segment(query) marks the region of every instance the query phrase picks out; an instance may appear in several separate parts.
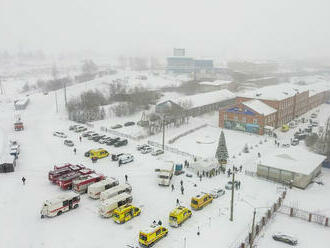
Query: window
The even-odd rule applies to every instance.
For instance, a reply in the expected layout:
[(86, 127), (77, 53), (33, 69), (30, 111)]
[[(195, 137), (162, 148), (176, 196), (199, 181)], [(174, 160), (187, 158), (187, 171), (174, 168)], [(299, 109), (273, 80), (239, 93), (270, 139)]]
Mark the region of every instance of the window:
[(69, 203), (69, 201), (67, 200), (65, 201), (63, 201), (63, 206), (67, 206)]
[(156, 232), (156, 236), (157, 236), (161, 233), (161, 229), (158, 229)]
[(253, 124), (258, 124), (258, 120), (257, 119), (253, 119)]
[(246, 123), (244, 122), (246, 122), (246, 117), (242, 117), (242, 122)]

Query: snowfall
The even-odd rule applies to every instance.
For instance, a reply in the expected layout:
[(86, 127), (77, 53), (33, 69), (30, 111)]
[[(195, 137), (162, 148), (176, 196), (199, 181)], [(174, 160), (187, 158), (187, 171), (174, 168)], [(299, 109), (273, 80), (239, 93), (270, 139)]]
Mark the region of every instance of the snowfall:
[[(138, 247), (138, 235), (140, 230), (150, 226), (153, 220), (161, 220), (169, 230), (168, 236), (157, 243), (154, 247), (171, 248), (219, 247), (237, 248), (239, 243), (245, 238), (251, 227), (254, 208), (257, 208), (257, 221), (263, 216), (267, 208), (277, 200), (283, 189), (281, 185), (239, 173), (235, 176), (241, 181), (241, 189), (235, 192), (234, 203), (234, 220), (230, 222), (230, 191), (200, 211), (193, 211), (193, 216), (177, 229), (168, 226), (168, 214), (175, 206), (178, 198), (181, 205), (190, 207), (191, 197), (201, 192), (208, 192), (215, 188), (223, 188), (230, 178), (223, 174), (200, 181), (188, 168), (185, 172), (194, 175), (190, 178), (183, 174), (172, 179), (175, 189), (173, 193), (169, 187), (162, 187), (157, 184), (157, 176), (155, 169), (165, 164), (181, 163), (185, 160), (192, 162), (191, 158), (182, 156), (169, 152), (159, 156), (138, 153), (136, 146), (150, 140), (161, 143), (161, 134), (139, 141), (129, 140), (128, 146), (118, 148), (103, 146), (111, 153), (132, 153), (135, 158), (134, 162), (118, 167), (118, 163), (112, 162), (110, 158), (104, 158), (94, 164), (83, 155), (87, 150), (102, 146), (84, 138), (79, 143), (79, 135), (67, 129), (73, 123), (68, 120), (64, 108), (63, 91), (57, 91), (59, 111), (56, 112), (54, 91), (46, 95), (40, 93), (30, 94), (30, 104), (20, 114), (26, 129), (21, 132), (14, 132), (13, 127), (14, 117), (18, 114), (14, 109), (13, 100), (21, 97), (17, 92), (17, 88), (13, 82), (4, 85), (8, 94), (0, 96), (0, 154), (8, 152), (9, 140), (17, 139), (22, 150), (14, 173), (0, 174), (0, 247), (12, 248), (34, 248), (45, 247), (50, 248), (83, 247)], [(64, 192), (48, 181), (48, 172), (55, 165), (66, 163), (81, 164), (107, 176), (115, 177), (123, 184), (125, 180), (124, 175), (128, 175), (128, 181), (132, 186), (133, 204), (142, 208), (142, 214), (126, 223), (119, 225), (112, 220), (100, 217), (97, 211), (100, 202), (82, 194), (79, 208), (65, 213), (59, 217), (40, 219), (41, 207), (44, 201)], [(268, 248), (277, 247), (287, 247), (287, 245), (275, 241), (270, 237), (275, 231), (294, 235), (299, 241), (297, 247), (312, 248), (310, 247), (328, 248), (330, 241), (329, 228), (277, 213), (256, 241), (256, 247)], [(212, 113), (196, 118), (190, 118), (189, 123), (178, 128), (167, 128), (166, 133), (167, 141), (190, 129), (206, 124), (206, 126), (179, 139), (172, 144), (167, 145), (203, 158), (213, 158), (221, 130), (218, 126), (218, 113)], [(243, 165), (243, 170), (255, 171), (258, 151), (264, 156), (275, 149), (273, 138), (243, 133), (236, 131), (224, 130), (230, 158), (229, 165)], [(325, 185), (311, 184), (306, 190), (289, 189), (284, 204), (298, 207), (308, 211), (330, 216), (330, 169), (322, 168), (322, 173), (318, 180), (322, 180)], [(76, 156), (72, 148), (63, 145), (63, 139), (52, 136), (54, 131), (64, 131), (75, 144), (77, 151)], [(95, 131), (100, 132), (100, 126), (109, 127), (130, 119), (111, 118), (95, 124)], [(324, 124), (330, 113), (330, 105), (322, 105), (315, 111), (319, 111), (318, 117), (320, 125)], [(85, 89), (92, 88), (96, 85), (89, 83), (79, 86), (75, 85), (68, 88), (68, 95), (72, 96)], [(281, 143), (289, 142), (294, 130), (284, 133), (277, 131)], [(254, 148), (250, 153), (241, 153), (245, 143)], [(180, 180), (184, 185), (184, 196), (180, 191)], [(136, 115), (129, 120), (136, 121), (141, 117)], [(27, 180), (25, 186), (20, 179), (24, 176)], [(130, 132), (128, 126), (119, 132)], [(302, 142), (299, 149), (308, 150)], [(100, 79), (97, 84), (103, 84)]]

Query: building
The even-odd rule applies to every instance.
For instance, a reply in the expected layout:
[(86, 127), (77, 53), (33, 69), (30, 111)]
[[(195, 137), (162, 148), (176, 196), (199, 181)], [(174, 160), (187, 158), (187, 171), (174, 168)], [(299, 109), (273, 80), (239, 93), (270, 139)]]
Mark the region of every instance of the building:
[(0, 157), (0, 173), (3, 173), (14, 172), (16, 164), (16, 157), (8, 154), (7, 156), (7, 154)]
[(319, 155), (309, 151), (296, 147), (298, 148), (275, 149), (269, 154), (265, 155), (258, 161), (257, 168), (257, 176), (265, 178), (273, 181), (282, 183), (294, 186), (300, 188), (304, 189), (311, 183), (313, 179), (321, 173), (322, 162), (325, 160), (325, 156)]
[(176, 56), (185, 56), (185, 49), (183, 48), (174, 48), (173, 51), (173, 55)]
[(258, 62), (238, 61), (232, 61), (227, 63), (228, 68), (229, 68), (235, 71), (244, 73), (249, 74), (256, 74), (260, 75), (267, 74), (278, 71), (278, 64), (274, 62), (266, 62), (268, 61), (262, 62)]
[(274, 129), (276, 122), (276, 116), (277, 110), (273, 108), (259, 100), (254, 99), (243, 102), (239, 102), (234, 105), (227, 108), (222, 108), (219, 112), (219, 126), (223, 128), (248, 132), (263, 135), (265, 131)]
[(235, 98), (236, 98), (235, 94), (225, 89), (223, 90), (215, 91), (193, 95), (180, 98), (176, 99), (171, 99), (158, 103), (155, 108), (155, 112), (160, 114), (166, 112), (170, 112), (171, 109), (173, 113), (181, 113), (186, 116), (191, 116), (195, 117), (205, 113), (218, 110), (227, 106), (229, 106), (235, 103)]
[(27, 106), (29, 102), (29, 98), (21, 98), (23, 99), (15, 100), (14, 104), (15, 110), (24, 110)]

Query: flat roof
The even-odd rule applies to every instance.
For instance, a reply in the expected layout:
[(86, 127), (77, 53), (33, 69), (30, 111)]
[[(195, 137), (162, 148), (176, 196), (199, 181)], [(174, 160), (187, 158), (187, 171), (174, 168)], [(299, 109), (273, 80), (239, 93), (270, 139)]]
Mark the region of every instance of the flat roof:
[(277, 110), (268, 105), (257, 99), (253, 99), (248, 101), (242, 102), (242, 104), (248, 107), (258, 113), (263, 115), (267, 116), (276, 112), (277, 112)]
[(295, 147), (291, 147), (289, 148), (284, 148), (274, 149), (268, 154), (263, 155), (259, 161), (258, 160), (258, 165), (261, 165), (282, 170), (284, 170), (302, 174), (307, 175), (311, 174), (325, 159), (326, 157), (309, 151), (306, 149)]

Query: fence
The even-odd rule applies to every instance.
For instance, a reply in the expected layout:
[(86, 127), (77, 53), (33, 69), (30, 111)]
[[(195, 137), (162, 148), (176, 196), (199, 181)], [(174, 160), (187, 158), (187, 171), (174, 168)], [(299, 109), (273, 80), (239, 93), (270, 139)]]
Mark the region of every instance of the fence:
[(296, 208), (283, 205), (280, 209), (279, 212), (289, 215), (291, 217), (296, 217), (307, 221), (310, 222), (319, 223), (317, 224), (323, 225), (328, 227), (329, 225), (329, 217), (314, 213), (304, 210)]
[(101, 126), (100, 129), (102, 131), (107, 132), (114, 135), (130, 139), (138, 141), (139, 140), (148, 137), (143, 135), (138, 136), (134, 136), (127, 134), (123, 133)]
[(243, 239), (239, 240), (239, 239), (235, 240), (233, 244), (231, 244), (230, 248), (246, 248), (250, 246), (263, 229), (270, 221), (272, 217), (280, 208), (284, 199), (285, 199), (286, 195), (286, 191), (283, 191), (281, 195), (278, 199), (270, 208), (265, 215), (260, 220), (255, 223), (254, 228), (253, 230), (249, 230), (248, 229), (247, 234)]
[(185, 136), (198, 130), (207, 126), (207, 124), (203, 124), (203, 125), (197, 127), (189, 130), (169, 140), (168, 143), (171, 144), (173, 143), (180, 138)]
[[(185, 152), (179, 150), (175, 148), (164, 145), (164, 150), (170, 152), (187, 157), (199, 159), (201, 159), (201, 157)], [(163, 148), (162, 144), (152, 141), (150, 141), (149, 139), (148, 144), (155, 147), (163, 149), (161, 148)]]

